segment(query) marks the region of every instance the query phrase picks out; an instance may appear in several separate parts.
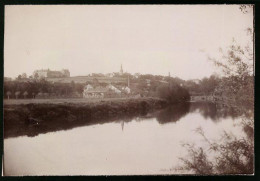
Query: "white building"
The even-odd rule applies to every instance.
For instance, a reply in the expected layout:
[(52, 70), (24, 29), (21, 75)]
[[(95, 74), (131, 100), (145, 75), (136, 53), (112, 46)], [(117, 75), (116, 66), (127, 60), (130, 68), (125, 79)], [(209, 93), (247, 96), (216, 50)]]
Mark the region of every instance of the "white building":
[(89, 84), (85, 86), (83, 90), (83, 98), (104, 98), (105, 96), (112, 97), (117, 96), (121, 96), (122, 91), (115, 87), (116, 86), (111, 85), (111, 84), (105, 87), (95, 87), (95, 88), (91, 85)]
[(132, 93), (131, 92), (131, 89), (127, 86), (125, 87), (123, 87), (122, 90), (128, 94)]

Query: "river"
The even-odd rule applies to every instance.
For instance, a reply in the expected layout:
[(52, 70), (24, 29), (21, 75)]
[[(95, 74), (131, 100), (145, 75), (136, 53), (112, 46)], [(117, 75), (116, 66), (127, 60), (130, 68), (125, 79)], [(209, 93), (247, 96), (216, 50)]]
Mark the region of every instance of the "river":
[[(184, 143), (193, 143), (198, 146), (202, 146), (206, 143), (202, 138), (195, 130), (201, 126), (208, 138), (213, 139), (218, 139), (224, 130), (238, 136), (241, 136), (241, 127), (236, 124), (240, 118), (233, 111), (211, 103), (190, 103), (188, 104), (177, 105), (139, 117), (129, 119), (110, 121), (106, 123), (79, 126), (71, 129), (37, 134), (33, 136), (21, 136), (4, 138), (4, 174), (16, 176), (27, 175), (154, 175), (177, 174), (184, 173), (174, 169), (174, 168), (181, 164), (180, 157), (187, 157), (187, 150), (181, 145)], [(185, 175), (190, 172), (184, 172)]]

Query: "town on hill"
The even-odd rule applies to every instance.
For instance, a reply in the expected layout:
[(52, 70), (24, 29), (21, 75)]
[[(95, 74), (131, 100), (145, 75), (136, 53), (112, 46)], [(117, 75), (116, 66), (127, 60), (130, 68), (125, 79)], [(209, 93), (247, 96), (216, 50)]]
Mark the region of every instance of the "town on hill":
[(44, 99), (67, 98), (84, 98), (89, 99), (93, 98), (96, 99), (111, 98), (134, 97), (136, 98), (141, 97), (155, 97), (162, 98), (176, 102), (185, 100), (208, 99), (213, 100), (214, 91), (217, 85), (220, 81), (219, 77), (215, 75), (201, 80), (196, 79), (192, 80), (183, 80), (177, 77), (172, 77), (169, 71), (168, 76), (135, 73), (131, 74), (123, 71), (123, 67), (122, 64), (118, 72), (104, 74), (100, 73), (93, 73), (86, 76), (70, 76), (70, 72), (67, 68), (60, 71), (55, 71), (48, 69), (35, 70), (32, 75), (28, 76), (24, 73), (20, 75), (15, 79), (13, 80), (9, 78), (5, 77), (4, 85), (5, 99)]
[[(121, 64), (120, 71), (106, 74), (97, 73), (93, 73), (86, 76), (77, 76), (71, 77), (68, 69), (64, 69), (60, 71), (55, 71), (48, 69), (35, 70), (32, 75), (28, 76), (24, 73), (20, 75), (15, 79), (13, 80), (9, 78), (5, 77), (4, 85), (5, 89), (5, 98), (7, 99), (50, 98), (104, 98), (127, 97), (161, 97), (165, 96), (165, 88), (170, 85), (179, 89), (185, 90), (186, 81), (178, 78), (174, 78), (169, 75), (167, 76), (156, 75), (135, 73), (134, 75), (123, 71), (123, 67)], [(184, 91), (185, 95), (182, 99), (188, 99), (188, 91)]]

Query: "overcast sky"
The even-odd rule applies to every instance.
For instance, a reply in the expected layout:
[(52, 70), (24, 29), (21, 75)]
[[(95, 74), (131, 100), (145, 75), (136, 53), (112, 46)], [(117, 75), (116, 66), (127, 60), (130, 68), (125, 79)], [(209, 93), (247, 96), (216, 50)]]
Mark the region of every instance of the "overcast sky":
[(172, 75), (184, 79), (196, 79), (213, 74), (216, 70), (213, 64), (207, 59), (208, 55), (215, 56), (220, 47), (224, 48), (231, 43), (232, 37), (244, 43), (246, 35), (245, 29), (253, 26), (253, 12), (243, 14), (237, 5), (143, 5), (136, 6), (132, 5), (125, 6), (121, 5), (110, 6), (106, 5), (67, 5), (39, 6), (33, 5), (15, 6), (5, 6), (5, 31), (4, 54), (4, 75), (8, 77), (14, 77), (24, 72), (30, 76), (35, 69), (48, 68), (52, 70), (70, 69), (71, 76), (84, 75), (92, 73), (101, 73), (118, 72), (122, 63), (124, 71), (131, 73), (146, 73), (162, 75), (168, 75), (168, 71)]

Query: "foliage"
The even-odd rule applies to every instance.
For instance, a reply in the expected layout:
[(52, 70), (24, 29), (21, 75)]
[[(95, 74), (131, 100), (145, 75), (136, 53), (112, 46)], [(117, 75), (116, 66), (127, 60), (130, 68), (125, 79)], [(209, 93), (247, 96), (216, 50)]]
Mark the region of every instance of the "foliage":
[[(180, 158), (183, 162), (183, 166), (178, 167), (177, 170), (185, 170), (192, 171), (196, 174), (204, 175), (207, 174), (215, 174), (219, 175), (232, 174), (253, 174), (254, 169), (253, 165), (254, 161), (254, 148), (253, 137), (248, 136), (253, 134), (248, 132), (247, 136), (243, 137), (239, 139), (233, 135), (226, 132), (222, 135), (221, 139), (216, 141), (209, 140), (205, 135), (203, 130), (199, 127), (196, 131), (202, 136), (207, 144), (206, 148), (201, 147), (197, 147), (193, 144), (183, 144), (188, 150), (188, 157)], [(244, 129), (246, 126), (249, 130), (253, 131), (253, 124), (249, 122), (244, 123)], [(210, 158), (209, 154), (214, 153), (214, 158)]]
[(190, 93), (197, 94), (206, 95), (210, 95), (214, 94), (215, 89), (217, 88), (221, 80), (221, 78), (216, 75), (211, 75), (209, 78), (205, 77), (200, 81), (197, 83), (191, 80), (186, 81), (184, 84), (184, 86), (188, 89)]
[[(254, 76), (253, 72), (254, 70), (253, 41), (253, 37), (251, 36), (246, 46), (243, 47), (233, 40), (231, 45), (227, 47), (225, 51), (221, 49), (220, 50), (222, 57), (218, 59), (214, 58), (209, 58), (214, 62), (216, 66), (220, 68), (224, 74), (224, 76), (219, 84), (215, 89), (215, 93), (223, 97), (225, 102), (230, 105), (242, 107), (246, 105), (246, 108), (253, 109), (254, 99)], [(250, 28), (246, 31), (251, 35), (252, 35), (252, 30)]]
[(28, 93), (26, 90), (23, 94), (24, 96), (25, 99), (27, 97)]
[(11, 95), (13, 94), (9, 91), (6, 92), (8, 93), (6, 93), (8, 97), (9, 100), (10, 96)]
[[(84, 85), (72, 82), (70, 83), (53, 83), (49, 82), (44, 79), (37, 79), (39, 80), (27, 81), (28, 82), (20, 81), (8, 81), (4, 82), (4, 92), (7, 97), (12, 98), (12, 94), (13, 96), (14, 94), (15, 98), (19, 98), (21, 92), (24, 97), (25, 98), (35, 98), (35, 95), (38, 95), (38, 93), (48, 93), (48, 95), (55, 95), (56, 97), (63, 96), (69, 96), (75, 93), (76, 92), (80, 94), (82, 93), (83, 87)], [(20, 92), (20, 93), (18, 93), (16, 92)]]
[(252, 10), (253, 10), (254, 5), (248, 4), (244, 5), (240, 5), (239, 10), (240, 8), (241, 12), (243, 12), (245, 14)]
[(177, 84), (172, 82), (168, 85), (160, 85), (162, 86), (158, 87), (157, 92), (159, 97), (165, 99), (170, 102), (172, 103), (177, 102), (184, 102), (189, 100), (190, 96), (188, 91), (184, 88)]
[[(240, 138), (238, 138), (231, 133), (224, 132), (220, 140), (213, 141), (208, 139), (201, 127), (196, 130), (204, 139), (207, 144), (207, 147), (196, 147), (191, 144), (185, 144), (188, 150), (189, 156), (186, 158), (180, 158), (183, 162), (183, 166), (176, 169), (192, 171), (197, 174), (254, 174), (254, 114), (253, 110), (254, 102), (254, 65), (253, 42), (253, 32), (249, 27), (247, 30), (250, 39), (245, 47), (240, 45), (234, 40), (233, 40), (231, 45), (224, 50), (220, 49), (222, 57), (218, 59), (214, 58), (209, 58), (214, 62), (216, 66), (220, 68), (224, 74), (224, 76), (215, 89), (214, 93), (222, 97), (226, 106), (233, 107), (241, 115), (243, 130), (247, 135)], [(248, 8), (252, 8), (252, 6), (241, 5), (240, 9), (243, 13), (247, 13)], [(210, 154), (215, 156), (210, 158)]]
[(16, 91), (15, 93), (16, 99), (19, 97), (20, 93), (20, 91)]

